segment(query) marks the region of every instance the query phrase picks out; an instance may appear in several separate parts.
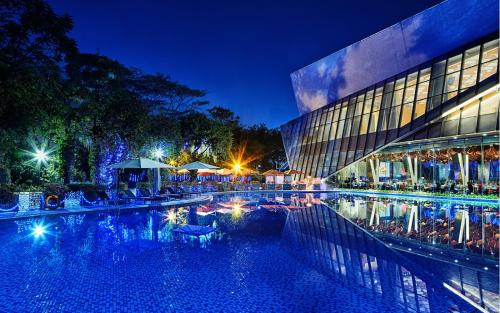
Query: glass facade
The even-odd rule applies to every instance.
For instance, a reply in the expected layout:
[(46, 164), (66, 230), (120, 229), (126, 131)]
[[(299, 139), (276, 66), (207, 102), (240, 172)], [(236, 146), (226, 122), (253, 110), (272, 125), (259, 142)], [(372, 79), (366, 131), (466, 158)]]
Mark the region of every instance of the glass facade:
[[(320, 271), (345, 282), (357, 289), (363, 288), (383, 297), (385, 302), (393, 303), (394, 311), (423, 312), (444, 312), (450, 310), (449, 298), (441, 291), (443, 280), (483, 307), (494, 310), (499, 296), (488, 288), (490, 278), (473, 271), (469, 273), (467, 269), (457, 264), (445, 266), (438, 262), (443, 269), (443, 276), (438, 278), (429, 274), (428, 269), (432, 262), (431, 258), (424, 258), (416, 262), (403, 254), (396, 252), (381, 241), (379, 235), (373, 236), (373, 231), (368, 227), (369, 213), (359, 205), (359, 199), (346, 200), (343, 195), (337, 199), (327, 199), (328, 205), (312, 204), (292, 211), (288, 214), (283, 235), (283, 246), (292, 254), (313, 266)], [(456, 312), (462, 311), (455, 306), (451, 305)], [(291, 204), (302, 205), (300, 201)], [(360, 221), (366, 221), (366, 227)], [(374, 201), (366, 200), (365, 204)], [(478, 297), (472, 297), (471, 293)]]
[[(361, 160), (368, 162), (367, 157), (373, 158), (395, 143), (404, 141), (414, 148), (413, 141), (426, 140), (439, 141), (444, 139), (465, 138), (462, 146), (454, 147), (452, 142), (446, 145), (446, 149), (455, 149), (455, 154), (449, 156), (453, 161), (448, 163), (458, 162), (463, 165), (466, 159), (470, 162), (478, 162), (481, 166), (468, 167), (469, 171), (485, 173), (489, 177), (498, 179), (498, 174), (490, 170), (498, 171), (498, 153), (483, 154), (491, 147), (480, 143), (487, 137), (497, 141), (493, 136), (499, 131), (498, 118), (499, 111), (498, 76), (498, 57), (499, 39), (490, 37), (477, 44), (466, 47), (372, 86), (293, 120), (281, 127), (282, 136), (290, 168), (299, 170), (304, 173), (294, 178), (300, 180), (309, 177), (345, 176), (348, 165), (357, 164)], [(403, 161), (401, 178), (408, 179), (408, 162)], [(402, 147), (399, 152), (408, 157), (414, 151)], [(435, 158), (444, 157), (440, 151), (431, 152)], [(358, 175), (357, 179), (370, 176), (372, 171), (368, 170), (364, 175)], [(457, 158), (459, 148), (466, 154), (460, 156), (461, 162)], [(376, 184), (381, 182), (371, 176), (371, 181)], [(491, 168), (486, 169), (485, 164), (492, 162)], [(435, 183), (436, 179), (430, 179), (427, 183)], [(419, 178), (414, 176), (413, 186)], [(479, 138), (479, 143), (469, 138)], [(491, 146), (498, 151), (498, 144)], [(354, 173), (351, 168), (347, 174)], [(476, 148), (470, 148), (469, 143)]]

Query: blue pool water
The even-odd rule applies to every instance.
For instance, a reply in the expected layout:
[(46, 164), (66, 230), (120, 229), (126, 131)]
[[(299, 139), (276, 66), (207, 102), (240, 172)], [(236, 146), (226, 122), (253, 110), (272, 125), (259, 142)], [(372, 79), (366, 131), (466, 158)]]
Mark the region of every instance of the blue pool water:
[[(474, 308), (445, 290), (440, 283), (429, 277), (423, 268), (391, 250), (357, 226), (344, 220), (330, 208), (308, 199), (296, 199), (292, 196), (256, 195), (222, 196), (207, 205), (171, 209), (161, 208), (122, 212), (118, 211), (55, 216), (35, 219), (6, 220), (0, 222), (0, 261), (0, 312), (365, 312), (473, 312)], [(217, 231), (199, 238), (176, 234), (172, 231), (179, 225), (188, 223), (214, 227)], [(290, 210), (282, 207), (287, 200)]]

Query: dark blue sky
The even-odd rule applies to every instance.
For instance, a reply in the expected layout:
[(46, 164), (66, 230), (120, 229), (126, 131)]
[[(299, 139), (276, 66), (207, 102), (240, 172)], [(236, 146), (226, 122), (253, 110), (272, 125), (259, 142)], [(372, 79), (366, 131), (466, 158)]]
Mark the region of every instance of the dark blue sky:
[(230, 108), (240, 116), (243, 123), (248, 124), (264, 123), (271, 127), (277, 127), (298, 115), (290, 78), (290, 73), (367, 36), (440, 2), (436, 0), (330, 1), (277, 1), (263, 0), (241, 1), (196, 1), (180, 0), (176, 1), (138, 0), (105, 1), (91, 0), (74, 1), (62, 0), (48, 0), (57, 12), (73, 16), (75, 26), (72, 33), (82, 52), (99, 52), (130, 66), (140, 68), (149, 73), (160, 72), (169, 74), (173, 79), (192, 87), (207, 90), (209, 99), (212, 104)]

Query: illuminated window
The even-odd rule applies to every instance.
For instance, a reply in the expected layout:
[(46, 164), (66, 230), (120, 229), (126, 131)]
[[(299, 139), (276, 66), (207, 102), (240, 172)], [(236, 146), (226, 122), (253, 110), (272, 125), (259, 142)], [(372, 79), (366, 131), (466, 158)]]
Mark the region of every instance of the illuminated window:
[(477, 100), (463, 108), (461, 113), (460, 128), (460, 133), (463, 134), (473, 133), (476, 131), (477, 123), (477, 118), (479, 106), (479, 100)]
[(412, 86), (410, 86), (405, 89), (404, 99), (404, 103), (413, 102), (415, 94), (416, 88), (416, 86), (414, 85)]
[(417, 91), (417, 100), (423, 99), (427, 98), (428, 94), (429, 86), (429, 81), (427, 81), (419, 83)]
[(464, 66), (462, 67), (466, 68), (477, 65), (479, 61), (479, 53), (480, 47), (478, 46), (471, 49), (467, 50), (466, 50), (464, 55), (465, 57), (464, 62)]
[(333, 123), (330, 131), (329, 141), (330, 140), (336, 139), (335, 138), (335, 136), (337, 131), (337, 127), (338, 125), (337, 122)]
[(364, 114), (362, 120), (361, 119), (360, 133), (358, 134), (362, 135), (366, 134), (368, 131), (368, 126), (370, 115), (368, 114)]
[(374, 100), (372, 111), (379, 111), (381, 107), (382, 96), (380, 95), (378, 96), (376, 96)]
[(460, 73), (459, 72), (455, 72), (451, 74), (448, 74), (446, 77), (444, 89), (444, 93), (451, 92), (449, 91), (454, 91), (458, 90), (459, 84), (459, 77)]
[(479, 127), (478, 131), (483, 132), (496, 130), (497, 120), (497, 116), (498, 108), (500, 100), (500, 93), (496, 93), (485, 97), (481, 101), (480, 108)]
[(480, 115), (492, 114), (496, 114), (497, 113), (500, 99), (500, 94), (498, 93), (493, 93), (482, 98), (481, 100), (480, 111)]
[(471, 87), (475, 85), (476, 84), (477, 74), (477, 68), (475, 65), (474, 67), (470, 67), (463, 70), (462, 75), (462, 79), (460, 89), (463, 89)]
[(389, 121), (389, 125), (388, 129), (396, 129), (398, 128), (398, 124), (400, 117), (400, 112), (401, 106), (396, 106), (391, 109), (391, 112)]
[(406, 125), (410, 123), (412, 115), (412, 107), (413, 107), (412, 103), (407, 104), (403, 105), (403, 109), (401, 119), (401, 127)]
[(447, 72), (448, 73), (452, 73), (460, 70), (462, 58), (462, 55), (458, 55), (448, 59)]
[(364, 106), (364, 113), (370, 113), (371, 109), (371, 105), (373, 100), (372, 97), (368, 97), (365, 99)]
[(481, 81), (482, 81), (495, 74), (498, 70), (498, 60), (495, 59), (495, 60), (484, 63), (481, 65), (480, 80)]
[(429, 80), (430, 78), (430, 74), (431, 70), (430, 68), (427, 68), (420, 70), (419, 78), (419, 82), (424, 82)]
[(378, 129), (380, 131), (385, 131), (387, 128), (388, 116), (390, 111), (388, 110), (382, 110), (380, 115)]
[(425, 114), (426, 110), (426, 99), (422, 99), (417, 101), (415, 107), (415, 111), (414, 118), (417, 118)]
[(358, 116), (362, 114), (363, 104), (363, 102), (358, 102), (356, 105), (355, 115)]
[(418, 72), (416, 72), (409, 74), (407, 77), (406, 86), (411, 86), (416, 85), (417, 81)]
[(336, 139), (338, 139), (342, 138), (342, 136), (345, 120), (341, 120), (338, 125), (338, 127), (336, 135)]
[(399, 79), (396, 82), (395, 87), (394, 89), (396, 90), (403, 89), (405, 84), (405, 79), (404, 77)]
[(403, 97), (404, 89), (402, 89), (394, 91), (394, 93), (392, 101), (392, 106), (396, 106), (401, 104), (403, 99)]
[(377, 131), (377, 127), (379, 116), (379, 111), (376, 111), (371, 114), (370, 118), (369, 133), (373, 133)]
[(499, 46), (499, 38), (495, 40), (491, 41), (483, 45), (482, 62), (485, 63), (487, 62), (498, 58)]

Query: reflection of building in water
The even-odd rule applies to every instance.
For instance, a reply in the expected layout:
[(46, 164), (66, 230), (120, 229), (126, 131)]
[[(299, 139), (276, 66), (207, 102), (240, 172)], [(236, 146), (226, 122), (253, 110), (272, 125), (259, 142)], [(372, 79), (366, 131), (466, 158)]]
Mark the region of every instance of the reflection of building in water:
[(463, 301), (450, 295), (433, 276), (416, 264), (390, 249), (373, 237), (329, 208), (319, 205), (315, 205), (304, 209), (291, 212), (288, 216), (283, 235), (284, 246), (293, 255), (310, 264), (320, 271), (336, 279), (342, 280), (349, 284), (360, 285), (370, 290), (404, 310), (415, 312), (445, 312), (457, 304), (464, 305)]
[(345, 218), (368, 231), (373, 235), (389, 244), (394, 248), (409, 254), (412, 259), (423, 261), (426, 269), (432, 271), (444, 281), (467, 294), (477, 302), (487, 307), (495, 307), (499, 300), (498, 291), (498, 255), (499, 251), (498, 204), (480, 204), (457, 202), (440, 202), (421, 199), (411, 200), (396, 198), (383, 198), (352, 196), (342, 196), (336, 195), (326, 202), (331, 209), (335, 210)]

